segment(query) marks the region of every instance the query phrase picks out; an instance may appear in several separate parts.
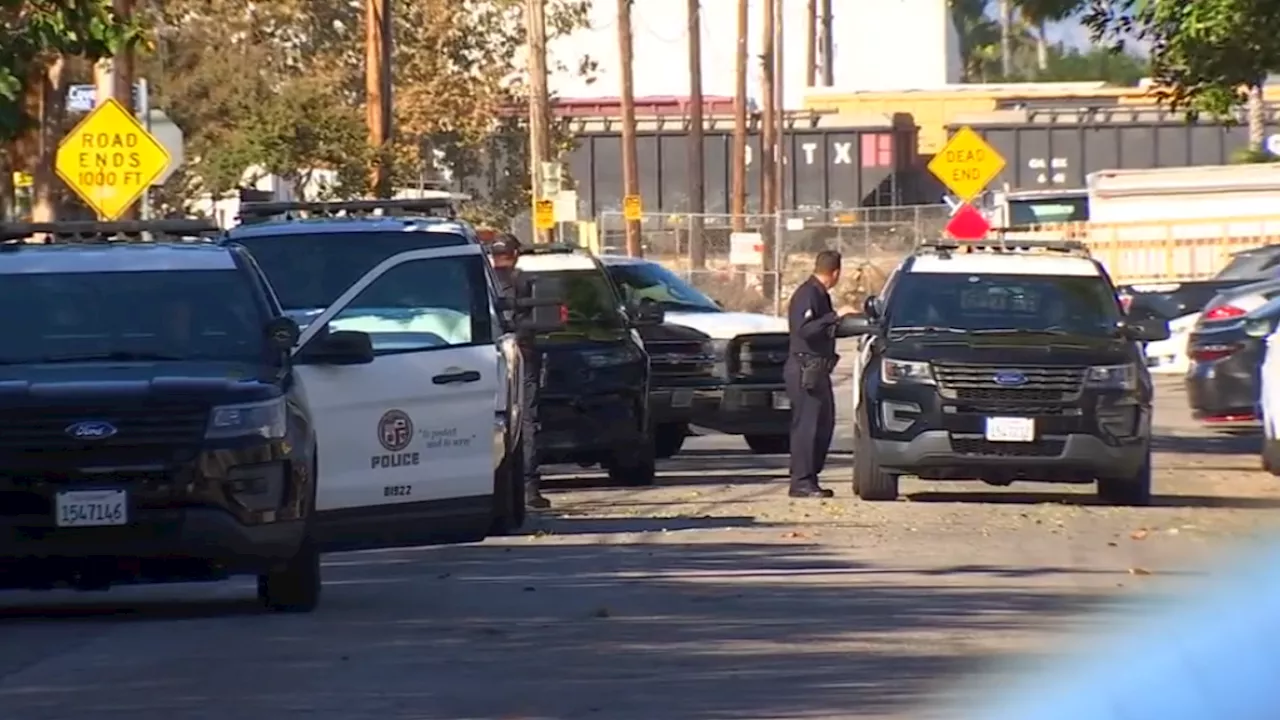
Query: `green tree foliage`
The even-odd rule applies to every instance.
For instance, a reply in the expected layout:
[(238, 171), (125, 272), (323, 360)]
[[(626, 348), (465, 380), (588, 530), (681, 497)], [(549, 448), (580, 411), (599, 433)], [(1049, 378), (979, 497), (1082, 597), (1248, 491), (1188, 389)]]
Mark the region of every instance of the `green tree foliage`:
[(1260, 152), (1265, 131), (1261, 89), (1269, 73), (1280, 70), (1280, 0), (1092, 0), (1084, 20), (1095, 38), (1117, 50), (1134, 41), (1149, 45), (1152, 73), (1163, 101), (1174, 108), (1185, 110), (1192, 116), (1202, 112), (1229, 119), (1242, 106), (1247, 104), (1251, 150)]
[[(304, 183), (308, 169), (336, 170), (340, 182), (323, 193), (337, 197), (366, 193), (371, 152), (366, 141), (364, 19), (360, 4), (342, 0), (169, 0), (152, 20), (158, 39), (157, 51), (147, 62), (146, 74), (154, 79), (158, 102), (187, 134), (187, 167), (165, 188), (172, 204), (204, 192), (223, 193), (243, 184), (248, 167)], [(456, 175), (483, 174), (496, 154), (518, 163), (518, 168), (490, 178), (500, 191), (479, 211), (488, 216), (509, 216), (528, 207), (528, 171), (517, 148), (525, 117), (523, 72), (524, 0), (392, 0), (394, 132), (386, 158), (391, 161), (393, 184), (409, 188), (452, 171)], [(585, 0), (552, 0), (548, 5), (548, 31), (556, 36), (584, 26), (589, 3)]]

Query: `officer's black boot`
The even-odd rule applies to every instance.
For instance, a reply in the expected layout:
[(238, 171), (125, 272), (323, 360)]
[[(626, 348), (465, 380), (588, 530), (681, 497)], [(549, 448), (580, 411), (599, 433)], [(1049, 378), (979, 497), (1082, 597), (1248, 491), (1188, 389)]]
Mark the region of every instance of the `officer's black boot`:
[(541, 494), (540, 487), (540, 479), (531, 479), (526, 481), (525, 492), (525, 499), (526, 507), (530, 509), (541, 510), (549, 509), (551, 505), (550, 501)]
[(792, 482), (788, 493), (791, 498), (832, 498), (834, 494), (832, 490), (820, 487), (815, 480), (807, 480), (809, 481)]

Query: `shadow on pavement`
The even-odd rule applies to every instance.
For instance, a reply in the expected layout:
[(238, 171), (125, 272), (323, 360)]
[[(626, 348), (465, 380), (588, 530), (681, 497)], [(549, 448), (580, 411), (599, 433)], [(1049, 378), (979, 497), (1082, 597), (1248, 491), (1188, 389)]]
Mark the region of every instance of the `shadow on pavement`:
[(1206, 436), (1185, 436), (1157, 435), (1152, 438), (1152, 450), (1159, 452), (1194, 454), (1245, 455), (1258, 455), (1261, 450), (1261, 436), (1252, 434), (1240, 435), (1221, 434)]
[[(1108, 506), (1094, 494), (1050, 492), (992, 491), (965, 491), (952, 492), (932, 491), (911, 493), (906, 496), (913, 502), (973, 504), (1027, 504), (1055, 504), (1075, 506)], [(1186, 495), (1155, 495), (1149, 507), (1183, 508), (1280, 509), (1280, 498)]]
[[(382, 720), (481, 718), (569, 718), (725, 720), (753, 718), (874, 716), (907, 711), (961, 673), (977, 672), (988, 658), (977, 646), (1017, 649), (1019, 633), (1035, 633), (1104, 602), (1079, 577), (1034, 570), (1032, 575), (952, 572), (949, 576), (859, 563), (805, 544), (720, 543), (570, 544), (519, 538), (510, 543), (346, 554), (327, 558), (325, 602), (315, 614), (302, 616), (246, 615), (167, 623), (173, 611), (152, 600), (102, 599), (118, 616), (90, 616), (67, 631), (99, 636), (121, 621), (152, 617), (160, 622), (135, 624), (78, 650), (76, 660), (0, 680), (0, 698), (7, 720), (69, 716), (91, 703), (95, 720), (162, 712), (170, 720), (205, 718), (214, 706), (219, 717), (376, 717)], [(11, 620), (0, 637), (0, 657), (6, 651), (4, 636), (34, 629)]]
[(659, 517), (646, 516), (626, 517), (602, 517), (591, 515), (576, 516), (570, 513), (545, 515), (532, 519), (528, 525), (526, 534), (544, 534), (565, 535), (663, 532), (760, 527), (772, 526), (771, 522), (760, 522), (751, 516)]

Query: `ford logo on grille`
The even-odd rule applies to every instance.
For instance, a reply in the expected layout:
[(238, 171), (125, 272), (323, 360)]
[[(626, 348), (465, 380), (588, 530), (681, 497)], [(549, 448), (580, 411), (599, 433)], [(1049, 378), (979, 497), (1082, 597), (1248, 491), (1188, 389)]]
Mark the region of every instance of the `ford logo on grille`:
[(996, 373), (993, 377), (994, 382), (999, 385), (1011, 387), (1024, 385), (1028, 381), (1026, 376), (1022, 373), (1017, 371), (1001, 371)]
[(73, 438), (83, 440), (102, 440), (116, 435), (118, 431), (116, 427), (110, 423), (103, 421), (81, 421), (68, 426), (64, 433)]

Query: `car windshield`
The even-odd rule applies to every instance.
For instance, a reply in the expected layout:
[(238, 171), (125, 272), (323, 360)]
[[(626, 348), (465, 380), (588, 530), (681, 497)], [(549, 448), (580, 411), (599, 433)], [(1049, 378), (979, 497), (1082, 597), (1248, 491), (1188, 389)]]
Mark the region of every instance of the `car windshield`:
[(327, 307), (360, 278), (379, 263), (392, 256), (407, 251), (462, 244), (460, 236), (451, 233), (421, 232), (354, 232), (249, 236), (232, 240), (249, 249), (272, 285), (282, 306), (287, 310), (309, 310)]
[(0, 315), (0, 333), (6, 341), (0, 350), (0, 364), (110, 360), (214, 360), (260, 362), (267, 357), (263, 329), (266, 318), (265, 308), (255, 295), (252, 283), (236, 270), (169, 270), (159, 271), (82, 273), (7, 274), (0, 286), (0, 300), (6, 307), (22, 309)]
[(541, 278), (553, 278), (562, 285), (564, 296), (564, 306), (567, 312), (566, 327), (570, 330), (577, 328), (620, 328), (624, 324), (617, 296), (607, 277), (595, 270), (559, 270), (555, 271), (537, 271), (529, 273), (535, 281)]
[(613, 280), (622, 290), (628, 305), (634, 306), (641, 300), (652, 300), (668, 311), (701, 312), (722, 312), (721, 308), (711, 299), (691, 286), (677, 275), (661, 265), (650, 262), (631, 262), (607, 266)]
[(1099, 276), (1059, 276), (992, 274), (988, 275), (921, 273), (907, 273), (900, 279), (887, 310), (889, 328), (942, 328), (966, 331), (1057, 332), (1091, 335), (1111, 335), (1120, 319), (1120, 307), (1113, 289)]

